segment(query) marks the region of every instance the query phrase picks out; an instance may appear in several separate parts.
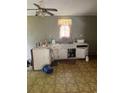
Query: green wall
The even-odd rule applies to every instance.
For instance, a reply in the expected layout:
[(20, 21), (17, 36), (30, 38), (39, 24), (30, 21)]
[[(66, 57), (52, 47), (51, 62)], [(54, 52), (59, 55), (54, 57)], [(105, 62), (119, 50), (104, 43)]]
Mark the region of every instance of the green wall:
[(88, 44), (89, 42), (89, 54), (92, 55), (96, 55), (97, 53), (97, 17), (95, 16), (73, 16), (63, 17), (59, 17), (55, 16), (45, 17), (28, 16), (27, 19), (27, 58), (30, 58), (30, 49), (34, 47), (35, 47), (36, 42), (43, 41), (43, 40), (51, 38), (57, 40), (55, 41), (60, 41), (59, 36), (59, 27), (57, 21), (58, 23), (58, 18), (70, 18), (72, 19), (71, 34), (71, 39), (74, 40), (79, 38), (80, 36), (85, 39)]

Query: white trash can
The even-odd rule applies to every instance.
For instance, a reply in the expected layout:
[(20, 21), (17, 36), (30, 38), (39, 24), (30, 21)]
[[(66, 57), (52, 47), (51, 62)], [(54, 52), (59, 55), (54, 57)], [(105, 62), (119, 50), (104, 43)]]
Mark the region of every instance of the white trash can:
[(89, 57), (87, 55), (86, 57), (86, 62), (90, 61), (89, 60)]

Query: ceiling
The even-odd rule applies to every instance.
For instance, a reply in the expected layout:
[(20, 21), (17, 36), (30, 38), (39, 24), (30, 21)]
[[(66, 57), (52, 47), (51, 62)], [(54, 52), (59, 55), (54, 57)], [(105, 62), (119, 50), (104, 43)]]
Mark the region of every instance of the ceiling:
[[(37, 3), (38, 4), (42, 7), (49, 8), (55, 8), (59, 10), (56, 12), (51, 12), (53, 13), (57, 16), (77, 16), (92, 15), (97, 15), (97, 0), (27, 0), (27, 9), (34, 8), (32, 9), (37, 9), (37, 7), (33, 5), (33, 3)], [(27, 11), (27, 15), (30, 16), (34, 16), (36, 11)]]

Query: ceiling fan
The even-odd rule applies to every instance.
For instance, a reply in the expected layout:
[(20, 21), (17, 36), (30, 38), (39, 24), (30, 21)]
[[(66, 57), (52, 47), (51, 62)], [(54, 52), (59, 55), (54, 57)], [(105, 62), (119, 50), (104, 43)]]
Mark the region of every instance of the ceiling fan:
[(34, 5), (39, 9), (26, 9), (29, 10), (35, 10), (36, 12), (35, 16), (39, 16), (40, 15), (45, 16), (47, 14), (51, 16), (54, 16), (54, 14), (48, 11), (56, 11), (54, 12), (59, 11), (57, 9), (53, 8), (43, 8), (38, 5), (39, 4), (34, 3)]

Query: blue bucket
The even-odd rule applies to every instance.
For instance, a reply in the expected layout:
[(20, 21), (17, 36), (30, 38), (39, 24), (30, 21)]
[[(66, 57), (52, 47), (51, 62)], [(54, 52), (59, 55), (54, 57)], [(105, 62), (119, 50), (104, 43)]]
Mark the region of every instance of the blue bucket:
[(49, 65), (45, 65), (42, 70), (44, 72), (48, 74), (51, 74), (53, 72), (53, 68)]

